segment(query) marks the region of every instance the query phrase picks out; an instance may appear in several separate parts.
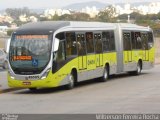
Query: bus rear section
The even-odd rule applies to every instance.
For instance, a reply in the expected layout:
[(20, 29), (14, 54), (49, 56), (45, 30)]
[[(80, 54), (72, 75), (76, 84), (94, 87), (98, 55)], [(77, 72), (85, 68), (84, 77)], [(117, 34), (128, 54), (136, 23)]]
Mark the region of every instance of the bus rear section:
[(133, 30), (129, 29), (122, 29), (123, 53), (123, 64), (124, 66), (123, 71), (126, 71), (135, 74), (140, 74), (142, 69), (148, 69), (153, 68), (154, 64), (155, 55), (154, 51), (155, 51), (154, 43), (154, 39), (152, 31), (150, 28), (146, 28), (144, 29), (137, 27), (136, 29), (134, 28)]

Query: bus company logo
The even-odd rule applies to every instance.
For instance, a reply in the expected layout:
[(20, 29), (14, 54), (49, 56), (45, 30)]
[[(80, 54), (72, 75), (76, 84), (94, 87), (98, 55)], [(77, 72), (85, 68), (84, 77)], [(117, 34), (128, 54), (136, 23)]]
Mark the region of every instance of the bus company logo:
[(88, 65), (95, 64), (95, 60), (88, 60)]

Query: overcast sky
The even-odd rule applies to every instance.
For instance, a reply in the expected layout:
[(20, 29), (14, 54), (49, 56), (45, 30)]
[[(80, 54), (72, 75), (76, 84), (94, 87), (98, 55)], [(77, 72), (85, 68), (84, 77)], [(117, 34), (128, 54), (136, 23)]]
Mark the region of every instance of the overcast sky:
[(131, 2), (144, 2), (142, 1), (146, 2), (150, 2), (159, 1), (160, 3), (160, 0), (0, 0), (0, 9), (11, 8), (19, 8), (23, 7), (34, 8), (60, 8), (67, 5), (74, 3), (82, 2), (93, 1), (97, 1), (107, 3), (115, 3), (128, 2), (126, 1)]

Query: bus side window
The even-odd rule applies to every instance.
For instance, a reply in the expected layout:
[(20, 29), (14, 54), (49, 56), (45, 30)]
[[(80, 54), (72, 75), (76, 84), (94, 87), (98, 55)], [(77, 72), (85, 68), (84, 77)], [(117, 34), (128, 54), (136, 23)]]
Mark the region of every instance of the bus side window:
[(94, 46), (93, 37), (93, 33), (91, 32), (87, 32), (86, 35), (86, 41), (87, 49), (87, 53), (93, 53), (94, 51)]
[(148, 34), (146, 33), (141, 33), (142, 45), (142, 49), (147, 50), (148, 50)]
[(153, 36), (152, 32), (148, 32), (148, 45), (149, 49), (153, 47), (154, 41), (153, 40)]
[(141, 36), (140, 32), (135, 32), (135, 37), (136, 45), (136, 49), (142, 49), (142, 43)]
[(74, 32), (73, 32), (67, 32), (66, 35), (66, 51), (67, 57), (68, 57), (72, 55), (77, 55), (76, 39), (75, 34)]
[(124, 32), (123, 35), (123, 42), (124, 50), (131, 50), (131, 43), (130, 39), (131, 37), (129, 32)]
[(95, 52), (98, 53), (102, 53), (103, 51), (102, 45), (102, 41), (101, 34), (99, 32), (98, 34), (94, 34), (95, 44)]
[(112, 30), (110, 33), (110, 51), (114, 51), (115, 49), (115, 41), (114, 32)]
[(104, 52), (105, 51), (109, 51), (110, 47), (109, 49), (110, 44), (109, 40), (110, 42), (110, 32), (104, 32), (102, 33), (103, 47)]
[(77, 42), (78, 54), (79, 56), (84, 55), (86, 55), (86, 43), (84, 34), (77, 34)]
[(131, 33), (131, 37), (132, 45), (132, 49), (136, 49), (136, 44), (135, 35), (134, 34), (136, 33), (132, 32)]

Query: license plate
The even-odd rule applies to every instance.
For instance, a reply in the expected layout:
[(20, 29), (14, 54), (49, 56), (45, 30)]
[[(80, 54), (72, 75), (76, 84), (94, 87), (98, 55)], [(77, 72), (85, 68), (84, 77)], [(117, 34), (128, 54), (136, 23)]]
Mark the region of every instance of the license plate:
[(24, 85), (31, 85), (31, 82), (28, 81), (26, 82), (21, 83)]

